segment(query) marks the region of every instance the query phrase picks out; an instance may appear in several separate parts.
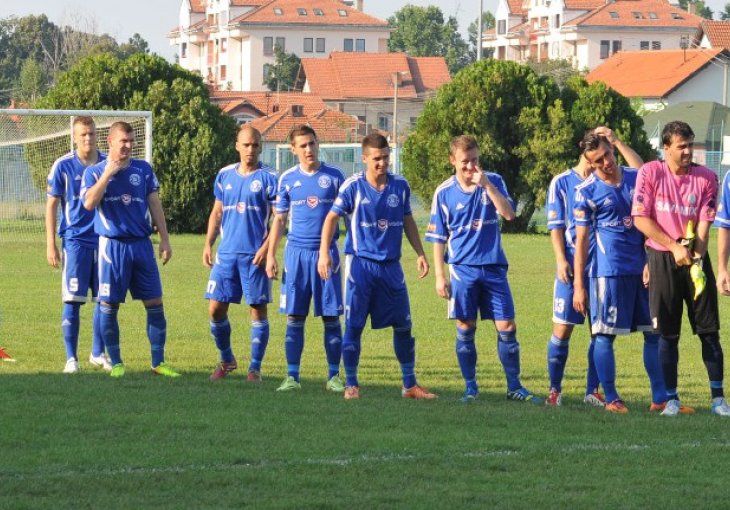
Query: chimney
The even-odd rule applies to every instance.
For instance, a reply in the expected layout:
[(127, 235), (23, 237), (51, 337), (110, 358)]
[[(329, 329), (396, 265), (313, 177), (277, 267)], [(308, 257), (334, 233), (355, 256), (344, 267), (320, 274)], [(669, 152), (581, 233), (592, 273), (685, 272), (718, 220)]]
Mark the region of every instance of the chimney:
[(696, 15), (697, 13), (697, 6), (695, 2), (689, 1), (687, 7), (687, 11), (691, 14)]
[(363, 6), (364, 0), (356, 0), (356, 9), (361, 12), (363, 12)]

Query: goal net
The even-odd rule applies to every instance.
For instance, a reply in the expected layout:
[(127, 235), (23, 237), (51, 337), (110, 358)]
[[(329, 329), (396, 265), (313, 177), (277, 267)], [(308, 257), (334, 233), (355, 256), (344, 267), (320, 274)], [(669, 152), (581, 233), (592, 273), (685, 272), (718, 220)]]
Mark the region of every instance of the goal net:
[(54, 160), (73, 150), (72, 125), (74, 117), (84, 115), (91, 116), (96, 124), (98, 149), (107, 153), (107, 137), (110, 126), (117, 121), (127, 121), (134, 128), (136, 140), (133, 157), (150, 161), (152, 156), (152, 112), (77, 110), (36, 110), (0, 109), (0, 241), (6, 241), (30, 238), (43, 239), (47, 178)]

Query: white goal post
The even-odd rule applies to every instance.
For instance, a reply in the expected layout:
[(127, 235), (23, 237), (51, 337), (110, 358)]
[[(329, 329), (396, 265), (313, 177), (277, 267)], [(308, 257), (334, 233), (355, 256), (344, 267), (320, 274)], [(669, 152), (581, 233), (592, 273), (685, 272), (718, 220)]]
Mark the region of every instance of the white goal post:
[(127, 121), (134, 129), (136, 142), (132, 157), (152, 161), (152, 113), (148, 111), (78, 110), (0, 109), (0, 241), (17, 239), (24, 234), (36, 237), (45, 231), (44, 223), (46, 196), (46, 180), (54, 161), (74, 149), (72, 133), (73, 120), (78, 116), (89, 116), (94, 119), (97, 129), (97, 143), (100, 151), (106, 152), (108, 128), (116, 121)]

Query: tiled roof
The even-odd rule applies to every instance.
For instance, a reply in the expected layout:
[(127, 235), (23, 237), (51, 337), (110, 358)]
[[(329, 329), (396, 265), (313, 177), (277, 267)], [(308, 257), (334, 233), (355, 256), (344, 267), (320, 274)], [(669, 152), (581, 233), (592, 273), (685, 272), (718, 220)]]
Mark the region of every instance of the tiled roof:
[(188, 0), (190, 3), (192, 12), (200, 13), (204, 13), (206, 11), (206, 7), (207, 1), (205, 0)]
[(700, 45), (703, 33), (707, 38), (711, 47), (722, 47), (730, 50), (730, 21), (723, 21), (703, 20), (695, 37), (695, 45)]
[(251, 126), (261, 131), (263, 141), (274, 142), (286, 142), (289, 132), (295, 125), (306, 124), (312, 127), (317, 134), (319, 142), (326, 143), (338, 142), (342, 143), (359, 141), (358, 130), (363, 123), (349, 115), (326, 108), (312, 115), (294, 116), (290, 109), (279, 112), (275, 114), (252, 121)]
[(586, 79), (590, 83), (601, 81), (623, 95), (629, 97), (661, 98), (668, 95), (701, 70), (721, 54), (730, 58), (730, 53), (720, 47), (713, 49), (699, 49), (652, 51), (629, 51), (616, 53), (587, 75)]
[[(291, 24), (314, 25), (312, 24), (375, 26), (386, 28), (389, 24), (385, 21), (348, 6), (337, 0), (270, 0), (261, 6), (234, 19), (230, 23), (251, 24)], [(303, 15), (299, 12), (307, 13)]]
[(511, 14), (518, 14), (526, 16), (528, 9), (524, 5), (524, 0), (507, 0), (508, 7)]
[(566, 10), (593, 10), (605, 4), (605, 0), (565, 0), (564, 4)]
[(678, 7), (661, 0), (617, 0), (610, 3), (606, 3), (586, 14), (567, 22), (562, 26), (604, 26), (627, 27), (680, 27), (695, 28), (699, 26), (703, 19)]
[(397, 72), (406, 72), (398, 89), (398, 96), (405, 98), (414, 98), (429, 94), (451, 79), (443, 57), (410, 57), (402, 53), (381, 53), (333, 52), (328, 59), (302, 59), (300, 73), (304, 74), (309, 85), (309, 90), (327, 100), (335, 100), (349, 98), (388, 98), (393, 96), (393, 75)]
[(276, 111), (283, 111), (288, 109), (293, 105), (301, 105), (305, 115), (312, 115), (325, 108), (325, 104), (321, 97), (313, 94), (298, 92), (259, 92), (237, 91), (215, 91), (210, 94), (211, 101), (219, 106), (224, 112), (229, 113), (243, 106), (248, 105), (259, 112), (263, 117)]

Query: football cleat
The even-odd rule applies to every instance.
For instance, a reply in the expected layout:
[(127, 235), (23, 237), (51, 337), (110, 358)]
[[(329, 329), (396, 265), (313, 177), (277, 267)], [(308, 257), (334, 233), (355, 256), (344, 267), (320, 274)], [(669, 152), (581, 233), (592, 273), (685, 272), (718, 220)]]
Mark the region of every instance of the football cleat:
[(286, 392), (296, 390), (301, 390), (301, 385), (295, 378), (291, 376), (287, 376), (281, 384), (276, 391), (279, 392)]
[(98, 356), (95, 356), (92, 354), (89, 355), (89, 362), (92, 366), (96, 368), (100, 368), (106, 371), (111, 371), (112, 367), (111, 363), (106, 353), (103, 353)]
[(463, 395), (459, 400), (459, 402), (466, 404), (470, 404), (476, 401), (478, 396), (478, 392), (475, 391), (470, 389), (467, 389)]
[(347, 400), (359, 399), (360, 398), (359, 391), (359, 387), (357, 386), (346, 386), (345, 390), (344, 391), (344, 399)]
[(606, 411), (618, 414), (627, 414), (629, 411), (622, 400), (618, 399), (605, 405), (605, 409)]
[(548, 396), (545, 401), (545, 405), (553, 407), (561, 406), (562, 400), (561, 392), (554, 388), (551, 388)]
[(124, 376), (125, 374), (125, 368), (122, 362), (117, 364), (113, 365), (112, 369), (110, 372), (110, 376), (116, 378), (120, 378)]
[(79, 372), (79, 364), (78, 362), (75, 358), (71, 357), (73, 358), (68, 358), (68, 359), (63, 370), (63, 373), (68, 374), (75, 374)]
[[(660, 403), (656, 403), (652, 402), (649, 408), (649, 412), (663, 412), (667, 406), (667, 402)], [(694, 414), (695, 411), (693, 407), (685, 406), (680, 404), (679, 410), (679, 414)]]
[(402, 398), (421, 399), (435, 399), (439, 397), (435, 394), (430, 392), (426, 389), (416, 384), (410, 388), (402, 388)]
[(596, 389), (591, 393), (585, 395), (584, 399), (584, 403), (590, 405), (598, 407), (604, 407), (606, 404), (604, 396)]
[(345, 386), (344, 384), (338, 375), (335, 375), (327, 381), (326, 386), (326, 390), (332, 392), (341, 393), (345, 391)]
[(219, 364), (209, 378), (212, 382), (213, 381), (219, 380), (224, 378), (231, 372), (237, 369), (237, 362), (234, 357), (231, 362), (220, 362)]
[(151, 369), (153, 374), (167, 377), (176, 378), (181, 376), (181, 374), (175, 371), (168, 366), (167, 366), (165, 362), (161, 362), (158, 366)]
[(537, 405), (543, 404), (543, 399), (537, 396), (524, 387), (522, 387), (516, 390), (507, 392), (507, 399), (511, 400), (528, 402)]
[(717, 397), (713, 399), (712, 404), (711, 411), (713, 415), (721, 416), (725, 417), (730, 415), (730, 407), (724, 397)]
[(247, 377), (247, 381), (250, 382), (257, 383), (261, 383), (262, 381), (261, 371), (253, 369), (248, 371)]
[(0, 359), (1, 361), (10, 362), (15, 362), (16, 360), (2, 347), (0, 347)]

